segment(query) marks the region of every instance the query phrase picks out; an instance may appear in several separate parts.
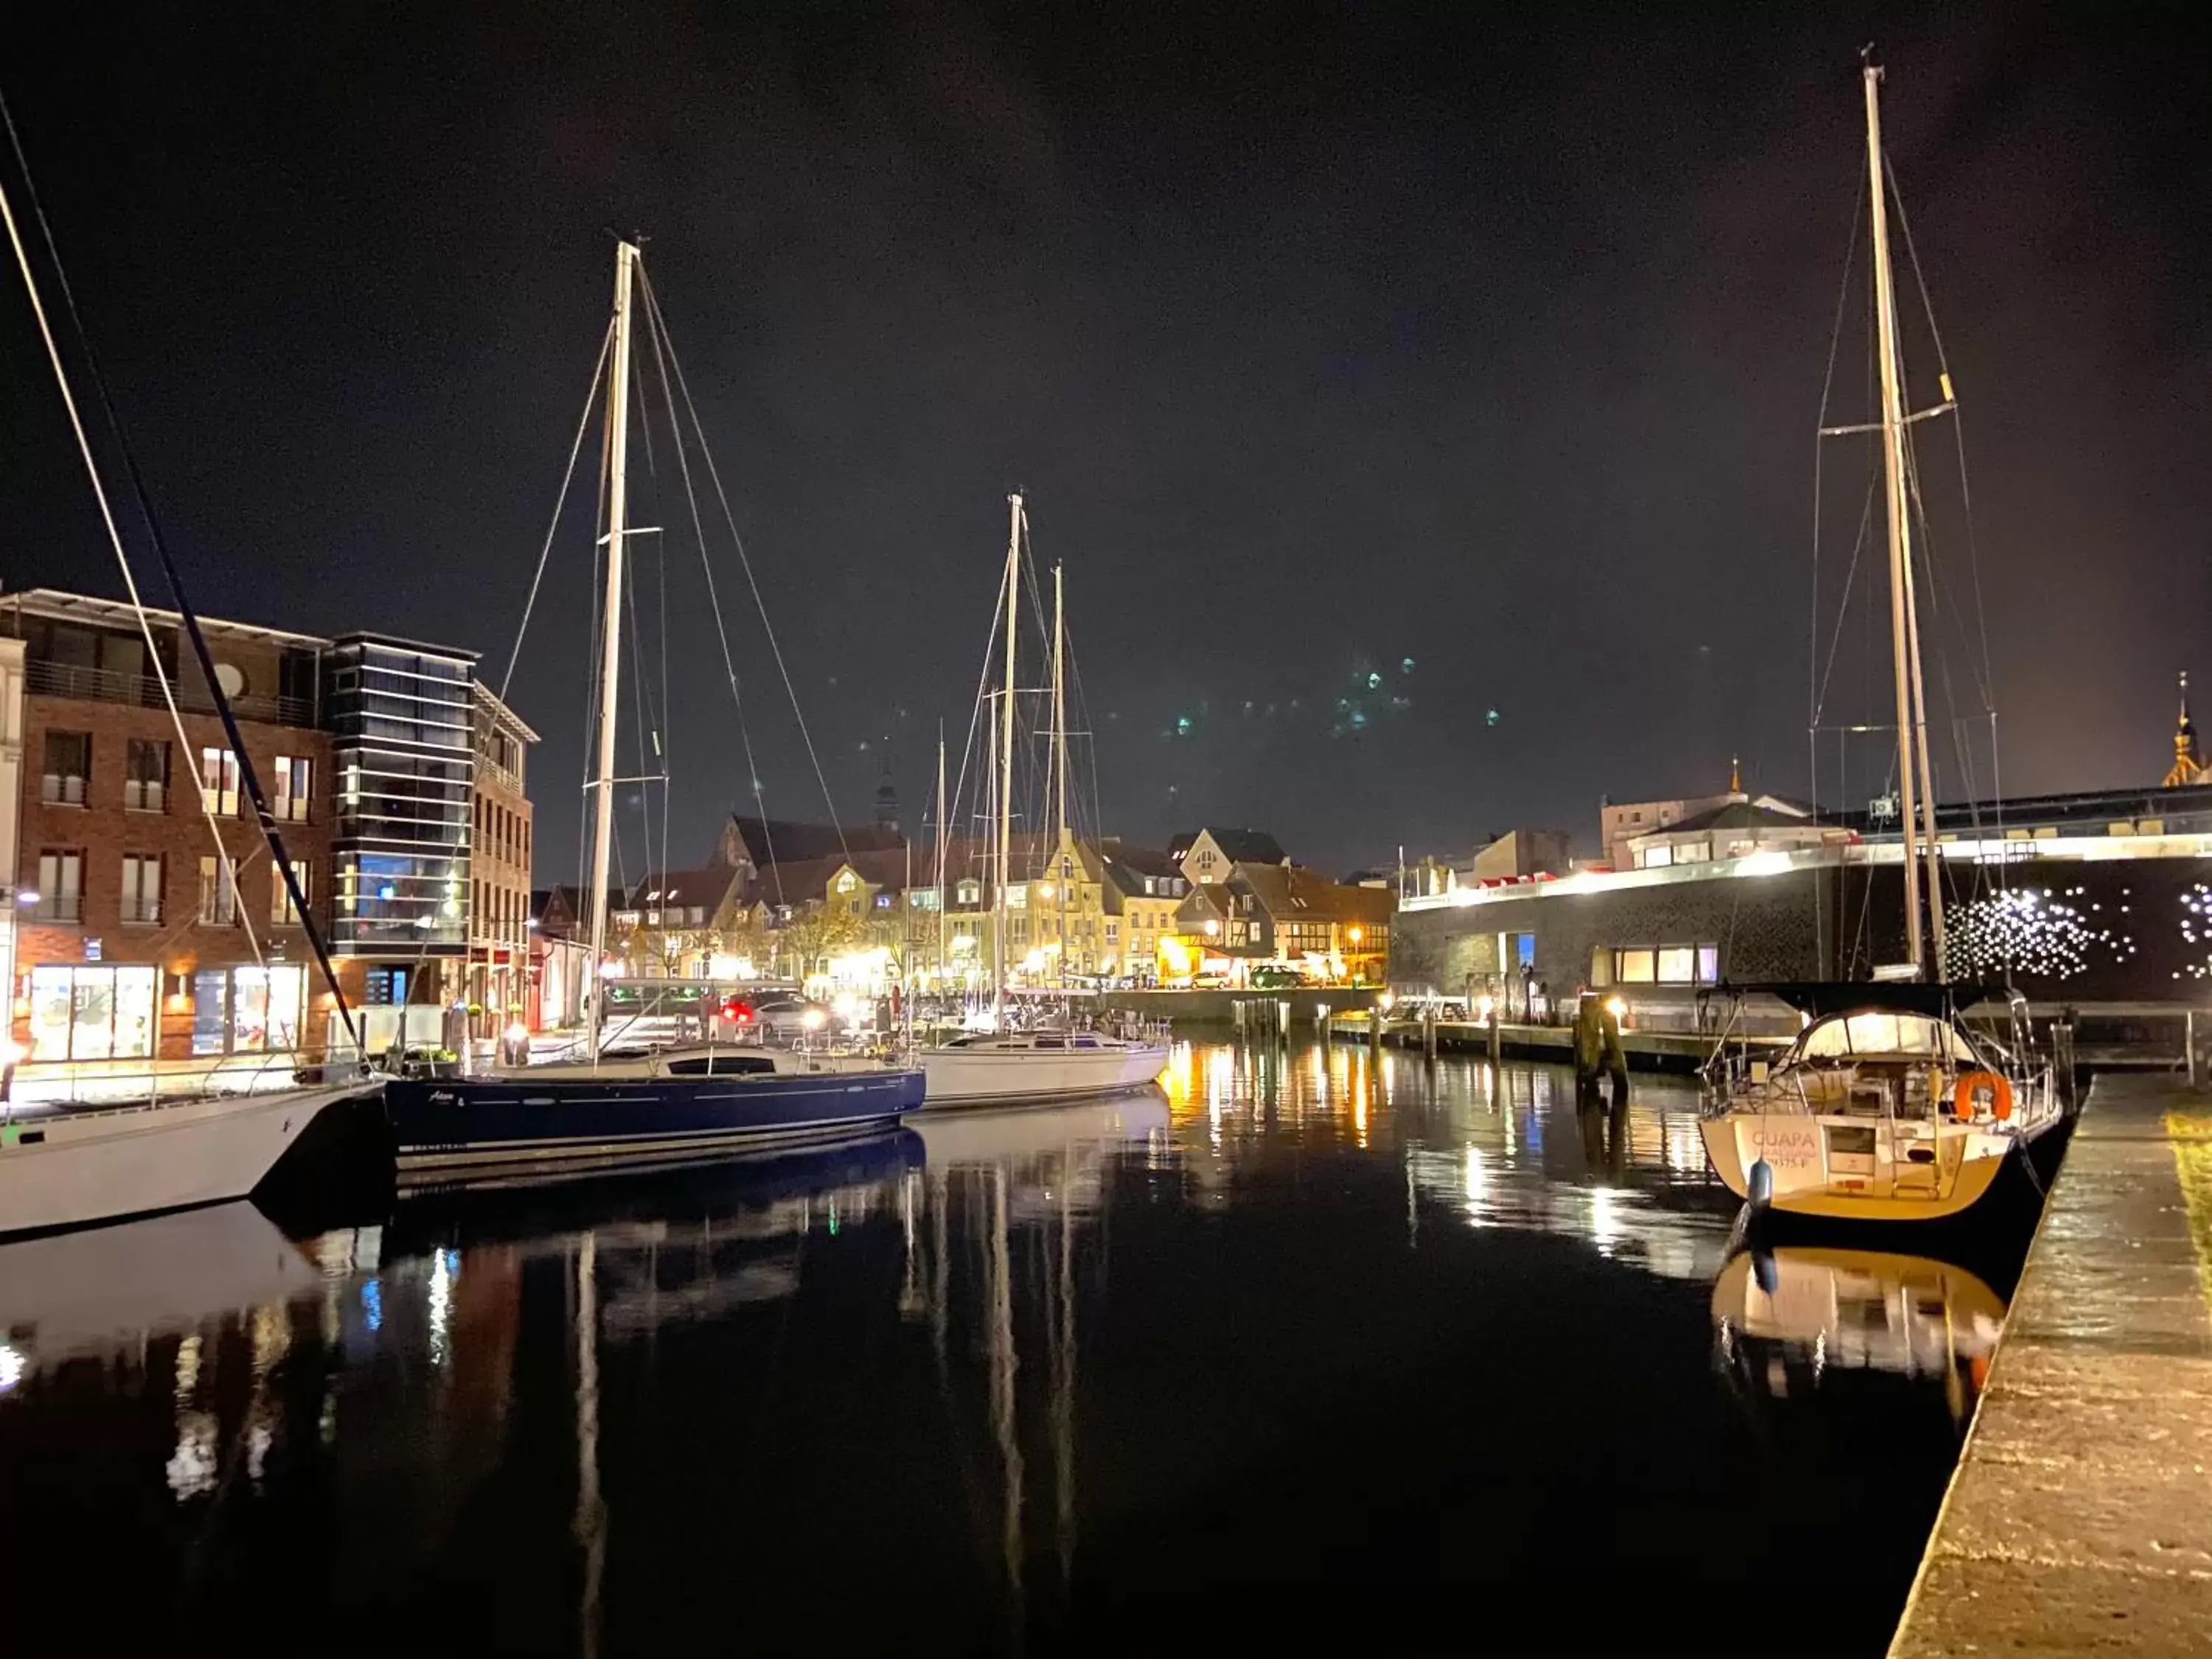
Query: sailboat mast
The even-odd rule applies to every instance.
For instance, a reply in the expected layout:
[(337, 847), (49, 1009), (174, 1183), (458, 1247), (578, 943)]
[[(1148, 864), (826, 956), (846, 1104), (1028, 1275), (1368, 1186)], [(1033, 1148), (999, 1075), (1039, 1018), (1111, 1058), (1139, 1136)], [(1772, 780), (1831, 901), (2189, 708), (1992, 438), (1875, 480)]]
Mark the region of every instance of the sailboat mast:
[(1915, 712), (1915, 734), (1922, 820), (1922, 848), (1926, 862), (1927, 896), (1935, 975), (1939, 979), (1946, 975), (1946, 932), (1940, 848), (1936, 835), (1936, 811), (1932, 782), (1927, 711), (1917, 610), (1917, 586), (1911, 569), (1911, 546), (1908, 530), (1904, 544), (1906, 635), (1910, 675)]
[(1003, 1023), (1006, 974), (1006, 908), (1010, 871), (1011, 799), (1016, 688), (1018, 611), (1022, 505), (1020, 494), (1009, 495), (1010, 535), (1005, 585), (1006, 609), (1004, 701), (1001, 712), (998, 811), (996, 832), (994, 931), (996, 949), (994, 998), (994, 1028)]
[[(1061, 566), (1055, 562), (1052, 682), (1054, 769), (1056, 781), (1055, 823), (1050, 843), (1054, 865), (1061, 865), (1060, 851), (1068, 836), (1067, 801), (1068, 777), (1063, 661), (1064, 642), (1063, 574)], [(1067, 893), (1066, 870), (1061, 867), (1053, 884), (1059, 911), (1057, 933), (1060, 950), (1055, 978), (1065, 985), (1068, 952), (1066, 932)]]
[(1882, 434), (1887, 495), (1893, 661), (1908, 962), (1917, 973), (1926, 971), (1916, 842), (1917, 779), (1914, 757), (1914, 708), (1908, 669), (1909, 542), (1904, 484), (1904, 423), (1899, 374), (1892, 271), (1889, 253), (1878, 95), (1882, 70), (1869, 61), (1863, 69), (1879, 357), (1882, 403)]
[(946, 889), (947, 830), (946, 825), (946, 764), (944, 726), (940, 717), (937, 772), (936, 838), (934, 868), (938, 943), (936, 963), (940, 993), (946, 969), (949, 902)]
[(608, 918), (608, 885), (611, 846), (616, 727), (621, 634), (623, 543), (626, 532), (626, 477), (628, 399), (632, 331), (632, 283), (640, 250), (631, 242), (619, 242), (617, 252), (612, 356), (608, 402), (606, 578), (603, 611), (592, 878), (589, 894), (590, 935), (587, 1042), (592, 1059), (597, 1060), (604, 1010), (602, 964)]

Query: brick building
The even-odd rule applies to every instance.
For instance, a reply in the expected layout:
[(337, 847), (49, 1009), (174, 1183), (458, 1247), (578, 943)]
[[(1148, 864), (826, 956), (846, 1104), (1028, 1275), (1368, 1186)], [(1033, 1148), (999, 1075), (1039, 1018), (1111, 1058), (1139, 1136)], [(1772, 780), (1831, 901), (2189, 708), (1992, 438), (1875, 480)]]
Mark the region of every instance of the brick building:
[[(211, 690), (176, 615), (82, 595), (35, 589), (0, 599), (0, 634), (21, 642), (24, 658), (11, 1034), (29, 1062), (178, 1060), (322, 1048), (335, 1007), (257, 824)], [(461, 956), (466, 941), (472, 658), (364, 635), (331, 639), (203, 617), (215, 670), (318, 924), (329, 934), (349, 1003), (434, 1001), (447, 994), (441, 961)], [(161, 691), (163, 676), (174, 690), (174, 718)], [(398, 1032), (396, 1007), (381, 1022)]]
[[(30, 1061), (178, 1058), (293, 1048), (319, 1035), (330, 1000), (313, 987), (310, 951), (245, 799), (240, 769), (201, 672), (173, 617), (157, 620), (152, 647), (175, 690), (184, 738), (163, 701), (135, 611), (114, 602), (42, 590), (11, 596), (0, 624), (25, 647), (14, 1036)], [(270, 629), (210, 621), (204, 628), (255, 769), (277, 815), (311, 903), (319, 902), (331, 874), (330, 738), (319, 721), (320, 640)], [(262, 944), (257, 963), (247, 930)]]
[(470, 913), (465, 995), (477, 1012), (473, 1027), (477, 1036), (495, 1036), (509, 1021), (526, 1015), (531, 955), (532, 811), (526, 793), (527, 750), (538, 736), (480, 681), (473, 688), (474, 765)]

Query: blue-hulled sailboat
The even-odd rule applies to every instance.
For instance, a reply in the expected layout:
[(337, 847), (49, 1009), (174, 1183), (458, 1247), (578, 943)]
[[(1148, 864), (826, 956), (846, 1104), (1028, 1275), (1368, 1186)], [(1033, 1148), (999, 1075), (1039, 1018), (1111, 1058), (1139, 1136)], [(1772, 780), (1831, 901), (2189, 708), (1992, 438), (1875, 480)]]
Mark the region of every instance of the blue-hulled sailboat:
[(629, 240), (617, 243), (614, 307), (609, 348), (604, 476), (605, 572), (597, 714), (585, 1056), (573, 1062), (497, 1069), (486, 1077), (396, 1079), (386, 1087), (386, 1107), (402, 1182), (487, 1170), (595, 1164), (617, 1158), (694, 1158), (718, 1148), (824, 1140), (891, 1121), (922, 1103), (924, 1073), (867, 1057), (786, 1053), (747, 1046), (701, 1047), (619, 1060), (601, 1051), (605, 985), (597, 973), (607, 941), (618, 684), (623, 613), (625, 537), (648, 532), (628, 526), (626, 479), (635, 286), (643, 280), (641, 249)]

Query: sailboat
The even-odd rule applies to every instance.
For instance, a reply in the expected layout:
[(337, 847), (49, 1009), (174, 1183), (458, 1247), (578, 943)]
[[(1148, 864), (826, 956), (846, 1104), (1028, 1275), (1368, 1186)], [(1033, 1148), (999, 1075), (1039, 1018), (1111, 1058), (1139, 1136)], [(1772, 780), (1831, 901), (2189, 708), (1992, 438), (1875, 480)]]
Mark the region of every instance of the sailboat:
[(625, 596), (623, 574), (626, 538), (650, 532), (628, 524), (629, 426), (637, 285), (643, 281), (641, 250), (628, 240), (617, 243), (602, 465), (605, 558), (593, 790), (585, 1053), (578, 1060), (496, 1070), (481, 1078), (395, 1079), (386, 1090), (386, 1106), (402, 1182), (490, 1170), (593, 1164), (615, 1157), (693, 1158), (722, 1147), (815, 1142), (890, 1123), (922, 1100), (922, 1073), (859, 1056), (833, 1056), (727, 1045), (672, 1049), (629, 1059), (607, 1055), (603, 1041), (605, 988), (596, 969), (605, 958), (609, 920), (618, 690)]
[[(215, 1091), (211, 1075), (203, 1093), (162, 1094), (148, 1103), (100, 1110), (0, 1106), (0, 1235), (64, 1229), (240, 1199), (252, 1192), (326, 1107), (373, 1092), (377, 1084), (356, 1062), (347, 1075), (306, 1085), (242, 1093)], [(240, 773), (240, 781), (349, 1035), (353, 1021), (337, 988), (324, 937), (313, 921), (199, 623), (157, 530), (153, 540)], [(0, 186), (0, 210), (65, 410), (148, 649), (181, 751), (190, 750), (170, 676), (155, 647), (150, 625), (7, 191)], [(236, 881), (229, 854), (210, 819), (210, 829), (228, 879)]]
[[(1002, 588), (1005, 637), (1004, 683), (996, 718), (988, 722), (995, 799), (993, 848), (993, 1006), (990, 1028), (922, 1051), (930, 1109), (1064, 1101), (1144, 1088), (1154, 1083), (1167, 1063), (1164, 1042), (1062, 1025), (1017, 1030), (1008, 1028), (1006, 912), (1010, 883), (1019, 597), (1025, 521), (1022, 495), (1009, 495), (1009, 539)], [(1058, 884), (1073, 878), (1076, 854), (1068, 821), (1064, 612), (1060, 573), (1055, 567), (1052, 670), (1054, 823), (1046, 840)]]
[[(1956, 407), (1948, 374), (1942, 378), (1943, 404), (1909, 417), (1905, 411), (1879, 106), (1881, 69), (1869, 59), (1863, 69), (1881, 413), (1878, 423), (1828, 431), (1878, 434), (1883, 447), (1907, 962), (1877, 971), (1875, 983), (1735, 988), (1739, 997), (1760, 991), (1778, 996), (1804, 1014), (1808, 1024), (1778, 1061), (1728, 1054), (1726, 1030), (1706, 1071), (1711, 1096), (1699, 1125), (1711, 1164), (1725, 1186), (1757, 1209), (1835, 1220), (1927, 1223), (1962, 1215), (1985, 1198), (2008, 1160), (2063, 1121), (2054, 1069), (2033, 1060), (2023, 1002), (2000, 988), (1945, 984), (1943, 897), (1916, 605), (1906, 443), (1911, 423)], [(1966, 1028), (1964, 1011), (1990, 999), (2010, 1005), (2011, 1042)], [(1927, 928), (1923, 931), (1922, 887), (1924, 857)]]

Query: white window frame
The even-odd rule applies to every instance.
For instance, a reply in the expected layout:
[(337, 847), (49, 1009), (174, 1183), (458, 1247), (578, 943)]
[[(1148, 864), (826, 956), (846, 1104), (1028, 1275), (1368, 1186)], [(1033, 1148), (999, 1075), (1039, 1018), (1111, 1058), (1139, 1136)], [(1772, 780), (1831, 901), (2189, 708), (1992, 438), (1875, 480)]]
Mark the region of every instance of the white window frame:
[(200, 896), (197, 918), (201, 926), (235, 926), (238, 920), (237, 894), (232, 878), (234, 868), (217, 855), (202, 855), (200, 861)]
[(271, 804), (274, 816), (281, 821), (305, 822), (308, 819), (313, 783), (313, 765), (312, 757), (280, 755), (276, 757), (275, 794)]
[(126, 924), (160, 924), (163, 898), (163, 854), (131, 853), (123, 855), (120, 920)]
[(40, 920), (73, 923), (82, 920), (82, 852), (72, 849), (46, 849), (40, 855)]
[(237, 754), (228, 749), (210, 744), (201, 750), (199, 776), (204, 809), (220, 816), (235, 817), (239, 809), (240, 772)]

